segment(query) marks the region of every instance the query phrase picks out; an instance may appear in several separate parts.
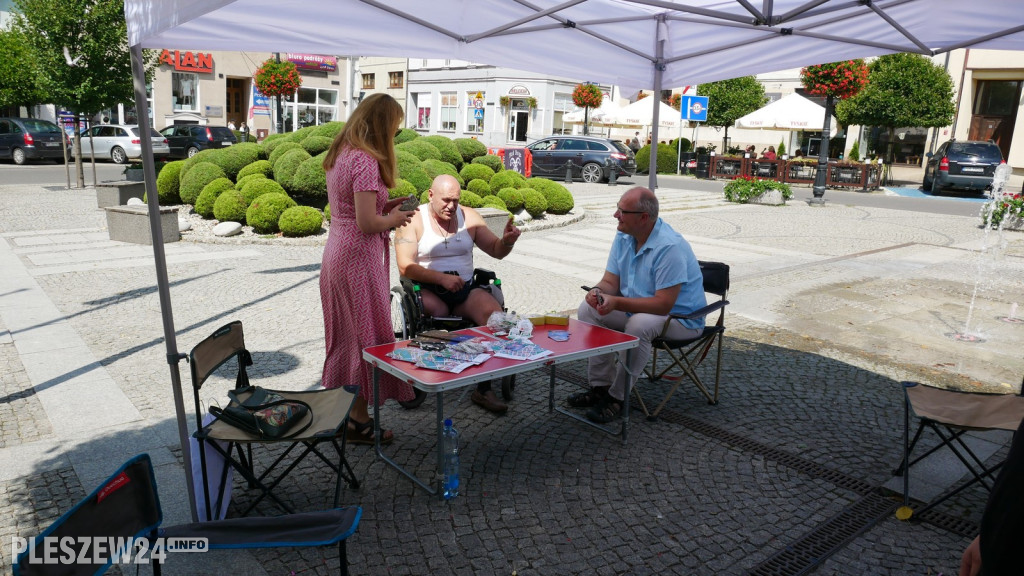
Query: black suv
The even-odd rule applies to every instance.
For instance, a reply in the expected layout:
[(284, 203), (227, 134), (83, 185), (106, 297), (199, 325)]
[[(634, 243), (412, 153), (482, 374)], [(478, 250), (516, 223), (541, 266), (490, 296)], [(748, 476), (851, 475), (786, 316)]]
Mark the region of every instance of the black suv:
[(190, 158), (200, 151), (210, 148), (218, 148), (230, 146), (237, 142), (235, 135), (229, 128), (221, 126), (204, 126), (193, 124), (179, 124), (166, 127), (159, 132), (168, 140), (171, 157), (182, 158)]
[(945, 188), (953, 188), (986, 191), (991, 189), (994, 172), (997, 166), (1004, 162), (1000, 149), (993, 141), (963, 141), (951, 140), (942, 144), (934, 154), (929, 154), (925, 167), (923, 182), (923, 190), (939, 195)]
[(21, 165), (30, 159), (55, 159), (63, 162), (65, 155), (62, 143), (68, 147), (68, 140), (64, 132), (55, 124), (49, 121), (32, 118), (0, 117), (0, 158), (8, 158), (13, 160), (15, 164)]
[(612, 167), (617, 171), (617, 177), (634, 175), (636, 171), (635, 154), (622, 141), (599, 137), (568, 135), (560, 135), (544, 138), (526, 146), (532, 153), (532, 176), (559, 178), (564, 178), (566, 171), (566, 163), (571, 161), (573, 178), (580, 178), (589, 183), (596, 183), (608, 178), (606, 167), (610, 159)]

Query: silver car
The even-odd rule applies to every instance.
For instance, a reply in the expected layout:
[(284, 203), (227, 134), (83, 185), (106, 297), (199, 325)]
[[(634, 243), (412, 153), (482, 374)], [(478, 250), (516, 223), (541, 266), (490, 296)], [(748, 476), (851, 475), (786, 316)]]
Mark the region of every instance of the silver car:
[[(101, 159), (109, 159), (118, 164), (128, 163), (129, 158), (141, 158), (142, 152), (139, 125), (96, 125), (82, 133), (82, 144), (83, 156), (89, 158), (94, 149), (96, 158)], [(169, 155), (170, 151), (167, 139), (156, 130), (149, 128), (155, 158), (160, 159)]]

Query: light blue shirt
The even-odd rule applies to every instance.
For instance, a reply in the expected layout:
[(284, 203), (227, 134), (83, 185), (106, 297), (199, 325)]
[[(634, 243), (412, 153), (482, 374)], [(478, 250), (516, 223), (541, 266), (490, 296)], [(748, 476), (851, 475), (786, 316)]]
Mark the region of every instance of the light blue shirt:
[[(671, 314), (687, 314), (706, 306), (706, 299), (703, 287), (703, 276), (692, 248), (684, 238), (659, 218), (643, 247), (637, 253), (635, 238), (619, 231), (613, 242), (606, 267), (609, 272), (618, 276), (620, 293), (627, 298), (653, 297), (656, 291), (681, 284), (680, 292), (671, 310)], [(696, 329), (704, 328), (704, 318), (679, 320), (686, 327)]]

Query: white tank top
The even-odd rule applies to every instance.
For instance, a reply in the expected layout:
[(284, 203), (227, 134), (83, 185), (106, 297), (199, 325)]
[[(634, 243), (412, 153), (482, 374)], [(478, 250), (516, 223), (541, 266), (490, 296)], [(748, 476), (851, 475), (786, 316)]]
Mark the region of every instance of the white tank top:
[(451, 271), (457, 271), (460, 277), (467, 282), (472, 281), (473, 269), (473, 253), (474, 243), (466, 228), (464, 214), (461, 207), (457, 208), (456, 215), (458, 228), (455, 233), (445, 238), (437, 231), (440, 227), (430, 213), (431, 207), (428, 203), (419, 206), (423, 227), (423, 233), (418, 244), (418, 263), (426, 269), (444, 272)]

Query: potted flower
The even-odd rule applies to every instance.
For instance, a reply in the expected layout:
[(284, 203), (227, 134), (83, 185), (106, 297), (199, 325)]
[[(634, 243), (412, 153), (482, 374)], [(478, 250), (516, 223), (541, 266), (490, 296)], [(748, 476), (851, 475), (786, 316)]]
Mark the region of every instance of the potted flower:
[(527, 100), (528, 108), (533, 109), (537, 108), (538, 102), (536, 98), (531, 96)]
[(741, 176), (728, 183), (724, 188), (724, 192), (726, 200), (739, 203), (750, 203), (772, 205), (783, 205), (787, 199), (792, 198), (792, 192), (789, 185), (775, 180)]
[(1011, 229), (1019, 229), (1024, 227), (1024, 194), (1017, 193), (1015, 194), (1003, 194), (986, 202), (981, 212), (984, 225), (988, 225), (994, 228)]
[(124, 178), (128, 181), (144, 181), (144, 175), (143, 164), (140, 162), (133, 162), (126, 165), (123, 171)]
[(510, 102), (510, 98), (507, 96), (500, 96), (499, 99), (499, 103), (502, 108), (506, 108), (509, 106)]

